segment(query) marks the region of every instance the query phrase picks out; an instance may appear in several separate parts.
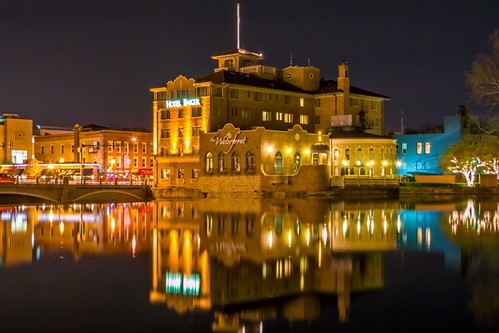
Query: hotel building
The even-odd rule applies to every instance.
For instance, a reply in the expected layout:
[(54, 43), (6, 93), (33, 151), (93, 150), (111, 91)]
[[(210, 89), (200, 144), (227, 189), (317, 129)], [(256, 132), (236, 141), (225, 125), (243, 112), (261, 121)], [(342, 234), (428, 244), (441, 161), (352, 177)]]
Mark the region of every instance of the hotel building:
[[(181, 75), (162, 86), (150, 89), (153, 94), (153, 134), (155, 162), (154, 169), (156, 187), (183, 186), (197, 188), (204, 183), (199, 178), (212, 177), (214, 173), (229, 175), (225, 166), (225, 156), (206, 155), (215, 147), (203, 147), (204, 141), (221, 142), (220, 131), (225, 131), (225, 124), (232, 124), (234, 132), (228, 136), (237, 141), (236, 132), (240, 139), (256, 131), (273, 138), (272, 144), (263, 139), (251, 148), (256, 157), (253, 174), (260, 177), (298, 174), (302, 165), (328, 165), (331, 170), (329, 143), (326, 136), (321, 144), (327, 151), (327, 160), (321, 163), (311, 155), (313, 145), (319, 141), (320, 133), (328, 134), (332, 127), (361, 127), (364, 133), (379, 136), (383, 134), (383, 115), (384, 103), (388, 97), (355, 87), (350, 85), (349, 68), (346, 62), (339, 63), (337, 81), (321, 79), (320, 70), (312, 66), (289, 66), (283, 69), (260, 65), (263, 55), (238, 48), (212, 57), (218, 64), (213, 73), (199, 78), (187, 78)], [(299, 140), (290, 140), (289, 131), (298, 134)], [(292, 155), (290, 162), (286, 164), (285, 151)], [(247, 157), (248, 150), (239, 155), (242, 161)], [(244, 174), (248, 169), (236, 169), (236, 174)], [(270, 154), (267, 146), (279, 147)], [(215, 161), (216, 166), (210, 166), (210, 160)], [(383, 165), (377, 154), (378, 165)], [(292, 165), (299, 166), (295, 171)]]

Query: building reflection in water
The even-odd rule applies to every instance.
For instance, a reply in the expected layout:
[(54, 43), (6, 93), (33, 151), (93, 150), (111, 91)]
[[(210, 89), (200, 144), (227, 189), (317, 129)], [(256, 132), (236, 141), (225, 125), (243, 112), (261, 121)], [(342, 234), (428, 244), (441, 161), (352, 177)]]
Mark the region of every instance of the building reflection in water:
[(316, 318), (320, 314), (321, 304), (320, 299), (325, 297), (332, 301), (337, 301), (340, 320), (347, 320), (350, 307), (350, 293), (379, 289), (383, 286), (383, 251), (395, 249), (397, 242), (397, 218), (398, 202), (377, 204), (360, 204), (332, 203), (320, 200), (233, 200), (223, 201), (207, 199), (199, 202), (175, 202), (159, 201), (154, 203), (153, 256), (153, 278), (150, 299), (152, 303), (161, 302), (181, 313), (194, 309), (213, 310), (215, 314), (213, 331), (236, 331), (246, 329), (258, 328), (263, 320), (281, 315), (291, 320)]
[(1, 217), (0, 240), (0, 266), (7, 267), (39, 260), (49, 253), (55, 253), (63, 258), (69, 255), (76, 260), (85, 255), (105, 254), (120, 252), (128, 252), (133, 256), (139, 251), (150, 250), (151, 213), (152, 203), (123, 203), (121, 204), (82, 204), (60, 205), (14, 206), (0, 208)]

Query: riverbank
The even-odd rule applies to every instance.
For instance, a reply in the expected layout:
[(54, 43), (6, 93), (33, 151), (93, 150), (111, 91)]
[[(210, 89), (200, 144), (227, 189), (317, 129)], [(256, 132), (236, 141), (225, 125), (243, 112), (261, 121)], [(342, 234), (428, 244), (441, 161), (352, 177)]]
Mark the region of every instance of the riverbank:
[(368, 199), (399, 198), (403, 199), (416, 198), (421, 199), (433, 197), (437, 197), (441, 198), (448, 197), (450, 198), (458, 196), (499, 196), (499, 187), (469, 187), (437, 185), (432, 185), (390, 187), (378, 186), (360, 187), (356, 186), (343, 188), (333, 187), (327, 191), (309, 192), (285, 192), (281, 191), (269, 192), (215, 192), (203, 193), (199, 190), (180, 187), (158, 188), (151, 188), (155, 199), (175, 200), (184, 199), (196, 199), (208, 197), (213, 198), (223, 197), (224, 198), (280, 198), (313, 197), (332, 199)]

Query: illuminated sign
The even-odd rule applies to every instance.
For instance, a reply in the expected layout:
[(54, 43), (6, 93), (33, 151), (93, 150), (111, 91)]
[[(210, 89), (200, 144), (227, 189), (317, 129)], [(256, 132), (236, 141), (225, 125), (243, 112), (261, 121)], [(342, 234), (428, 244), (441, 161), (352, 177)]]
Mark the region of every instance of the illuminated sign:
[(200, 274), (183, 275), (180, 273), (176, 273), (166, 272), (165, 285), (165, 291), (168, 293), (173, 293), (177, 294), (181, 293), (184, 295), (199, 295), (200, 289)]
[(191, 99), (173, 100), (170, 100), (166, 101), (166, 107), (169, 108), (179, 107), (188, 106), (197, 106), (201, 105), (200, 100), (199, 98), (195, 98)]
[(233, 138), (231, 133), (227, 133), (224, 137), (219, 137), (215, 134), (210, 140), (210, 142), (214, 142), (217, 145), (229, 145), (228, 149), (223, 153), (227, 154), (233, 149), (234, 145), (242, 144), (246, 144), (247, 143), (247, 139), (246, 137), (239, 139), (237, 138), (238, 136), (241, 132), (237, 131)]

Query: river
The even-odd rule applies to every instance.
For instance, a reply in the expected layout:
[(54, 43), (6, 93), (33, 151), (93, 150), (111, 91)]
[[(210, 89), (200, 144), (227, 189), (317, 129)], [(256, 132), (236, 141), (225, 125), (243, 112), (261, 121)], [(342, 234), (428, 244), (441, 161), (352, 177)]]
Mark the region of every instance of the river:
[(322, 199), (211, 199), (130, 203), (52, 205), (0, 205), (0, 332), (348, 332), (369, 331), (434, 332), (498, 332), (499, 325), (499, 198), (490, 197), (485, 200), (466, 198), (455, 201), (368, 200), (360, 201), (334, 201)]

